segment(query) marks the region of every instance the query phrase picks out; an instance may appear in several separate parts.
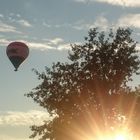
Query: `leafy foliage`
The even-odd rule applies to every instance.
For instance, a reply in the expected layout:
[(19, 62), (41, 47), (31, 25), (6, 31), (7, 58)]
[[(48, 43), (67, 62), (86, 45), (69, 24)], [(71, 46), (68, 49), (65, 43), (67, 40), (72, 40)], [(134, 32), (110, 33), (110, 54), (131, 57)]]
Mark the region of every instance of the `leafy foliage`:
[(71, 63), (62, 63), (58, 62), (53, 64), (52, 68), (46, 68), (44, 73), (40, 73), (36, 70), (34, 70), (38, 77), (43, 82), (35, 88), (35, 89), (26, 95), (31, 98), (50, 113), (50, 116), (55, 115), (54, 119), (49, 121), (44, 122), (44, 125), (40, 126), (32, 126), (31, 129), (33, 133), (31, 137), (32, 138), (38, 135), (41, 136), (39, 140), (44, 140), (48, 139), (53, 140), (77, 140), (78, 138), (79, 131), (87, 135), (92, 133), (95, 137), (97, 134), (97, 128), (101, 131), (110, 131), (110, 128), (118, 126), (123, 124), (124, 120), (124, 116), (130, 118), (130, 112), (132, 117), (132, 108), (133, 110), (133, 116), (137, 115), (138, 117), (137, 111), (140, 107), (139, 98), (139, 87), (136, 91), (132, 91), (130, 87), (127, 86), (127, 82), (131, 81), (132, 75), (135, 74), (139, 74), (138, 72), (140, 64), (138, 57), (138, 52), (136, 48), (137, 41), (136, 43), (131, 37), (132, 30), (128, 28), (126, 29), (118, 28), (115, 34), (111, 29), (107, 35), (105, 32), (99, 32), (97, 28), (89, 29), (88, 36), (89, 37), (85, 37), (85, 43), (80, 45), (74, 44), (71, 47), (68, 57), (71, 61)]

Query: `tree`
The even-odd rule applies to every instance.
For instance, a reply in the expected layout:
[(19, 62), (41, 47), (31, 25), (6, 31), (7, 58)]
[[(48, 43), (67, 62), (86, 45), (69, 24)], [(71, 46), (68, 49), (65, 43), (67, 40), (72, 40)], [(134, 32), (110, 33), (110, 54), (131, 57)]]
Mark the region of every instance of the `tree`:
[[(75, 44), (71, 45), (71, 50), (68, 55), (68, 57), (71, 63), (66, 63), (58, 62), (53, 64), (52, 68), (45, 67), (45, 72), (40, 73), (34, 69), (35, 73), (37, 74), (38, 78), (42, 80), (41, 84), (37, 86), (34, 90), (27, 94), (27, 97), (31, 97), (37, 103), (44, 108), (49, 112), (50, 116), (54, 116), (54, 119), (44, 122), (44, 125), (40, 126), (32, 126), (31, 129), (34, 133), (30, 136), (32, 138), (38, 135), (40, 136), (40, 140), (44, 140), (48, 139), (53, 140), (83, 140), (88, 139), (91, 135), (95, 138), (99, 137), (103, 133), (108, 132), (121, 127), (127, 124), (127, 128), (130, 124), (130, 119), (140, 116), (138, 113), (138, 108), (140, 108), (139, 93), (139, 88), (134, 91), (126, 84), (132, 80), (132, 74), (139, 74), (138, 71), (140, 67), (140, 62), (138, 58), (138, 52), (136, 49), (137, 42), (136, 42), (131, 38), (132, 30), (128, 28), (118, 28), (114, 34), (112, 28), (108, 33), (104, 32), (100, 32), (97, 28), (89, 29), (88, 36), (89, 37), (85, 37), (85, 43), (79, 45)], [(136, 132), (135, 124), (134, 126), (135, 132)], [(135, 120), (133, 123), (137, 121)]]

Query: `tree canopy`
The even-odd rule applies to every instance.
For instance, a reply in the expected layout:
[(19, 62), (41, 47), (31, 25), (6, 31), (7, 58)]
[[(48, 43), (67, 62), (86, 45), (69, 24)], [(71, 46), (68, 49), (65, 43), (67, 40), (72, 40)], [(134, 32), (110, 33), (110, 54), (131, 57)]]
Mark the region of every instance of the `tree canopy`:
[(89, 29), (88, 35), (85, 39), (85, 42), (80, 44), (72, 44), (68, 56), (70, 63), (66, 62), (57, 62), (53, 64), (51, 68), (46, 67), (44, 72), (41, 73), (34, 69), (35, 72), (40, 80), (42, 80), (41, 84), (37, 86), (34, 90), (27, 94), (27, 97), (31, 97), (37, 103), (49, 112), (50, 116), (54, 115), (53, 119), (48, 121), (44, 121), (44, 125), (38, 126), (32, 126), (31, 129), (33, 131), (32, 138), (38, 135), (40, 136), (40, 140), (44, 140), (48, 139), (53, 140), (84, 140), (91, 136), (95, 139), (97, 139), (102, 135), (109, 132), (113, 132), (117, 129), (123, 129), (125, 128), (130, 129), (130, 124), (132, 129), (128, 131), (137, 132), (138, 128), (137, 124), (140, 117), (139, 108), (140, 110), (139, 91), (139, 86), (134, 90), (130, 87), (129, 87), (127, 83), (132, 80), (132, 74), (139, 74), (140, 62), (138, 55), (138, 51), (136, 48), (137, 42), (133, 40), (131, 36), (132, 32), (131, 28), (118, 28), (115, 33), (111, 28), (108, 32), (100, 31), (97, 28)]

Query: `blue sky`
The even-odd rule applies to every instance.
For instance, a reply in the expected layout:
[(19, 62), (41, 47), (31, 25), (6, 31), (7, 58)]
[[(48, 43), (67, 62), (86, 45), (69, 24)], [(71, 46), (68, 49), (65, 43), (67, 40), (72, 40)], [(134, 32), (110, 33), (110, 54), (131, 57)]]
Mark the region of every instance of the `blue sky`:
[[(24, 94), (30, 92), (39, 82), (35, 74), (30, 69), (35, 68), (42, 72), (45, 66), (49, 66), (50, 67), (53, 62), (61, 61), (65, 62), (68, 61), (67, 56), (67, 52), (70, 48), (70, 43), (79, 43), (84, 42), (84, 37), (87, 36), (88, 30), (93, 27), (98, 27), (102, 30), (106, 31), (110, 28), (116, 29), (118, 27), (124, 27), (129, 26), (134, 30), (133, 37), (136, 41), (140, 42), (140, 0), (133, 1), (135, 0), (38, 0), (0, 0), (0, 63), (1, 67), (0, 72), (1, 75), (0, 82), (0, 140), (29, 140), (28, 137), (30, 134), (29, 125), (36, 124), (41, 124), (41, 120), (48, 119), (48, 115), (46, 111), (38, 106), (30, 99), (25, 97)], [(29, 46), (30, 52), (29, 56), (20, 67), (18, 72), (15, 72), (13, 67), (6, 55), (6, 48), (8, 44), (13, 41), (23, 41)], [(134, 77), (134, 82), (131, 84), (139, 84), (139, 77)], [(140, 46), (138, 43), (137, 50)]]

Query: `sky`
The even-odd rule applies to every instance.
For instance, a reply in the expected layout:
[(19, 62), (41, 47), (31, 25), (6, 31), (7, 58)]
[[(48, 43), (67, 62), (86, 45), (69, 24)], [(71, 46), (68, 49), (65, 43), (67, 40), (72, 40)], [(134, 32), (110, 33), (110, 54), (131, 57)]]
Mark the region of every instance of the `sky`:
[[(45, 66), (51, 67), (52, 63), (57, 61), (64, 62), (68, 62), (68, 52), (70, 49), (70, 44), (79, 43), (84, 43), (84, 37), (87, 36), (90, 28), (98, 27), (100, 29), (106, 31), (111, 28), (116, 29), (119, 27), (130, 27), (134, 30), (132, 36), (136, 41), (140, 42), (140, 0), (126, 0), (0, 0), (0, 70), (0, 136), (0, 140), (29, 140), (29, 136), (31, 133), (29, 126), (35, 124), (41, 124), (43, 120), (49, 119), (47, 111), (39, 106), (30, 98), (25, 97), (24, 94), (28, 93), (40, 83), (37, 78), (36, 74), (31, 70), (34, 68), (41, 72), (45, 71)], [(13, 41), (22, 41), (28, 45), (30, 52), (28, 57), (20, 67), (16, 73), (13, 66), (6, 55), (6, 46)], [(129, 85), (138, 85), (140, 82), (140, 77), (133, 76), (134, 81)], [(138, 50), (140, 47), (139, 42), (137, 48)]]

